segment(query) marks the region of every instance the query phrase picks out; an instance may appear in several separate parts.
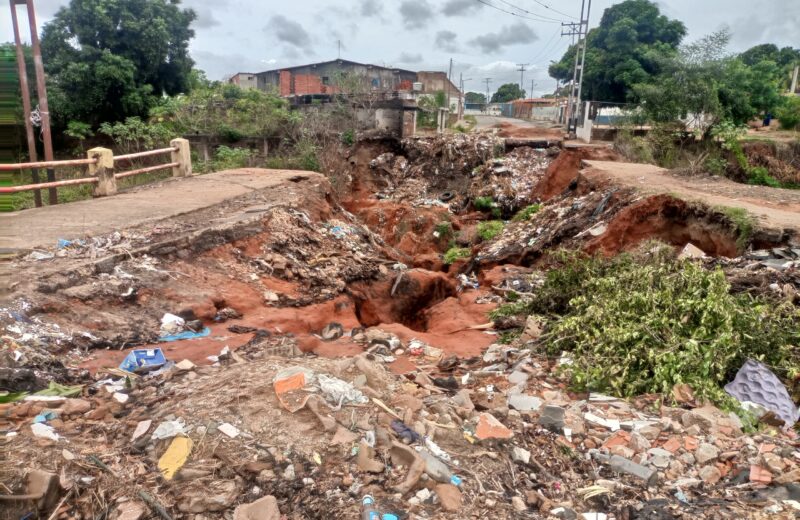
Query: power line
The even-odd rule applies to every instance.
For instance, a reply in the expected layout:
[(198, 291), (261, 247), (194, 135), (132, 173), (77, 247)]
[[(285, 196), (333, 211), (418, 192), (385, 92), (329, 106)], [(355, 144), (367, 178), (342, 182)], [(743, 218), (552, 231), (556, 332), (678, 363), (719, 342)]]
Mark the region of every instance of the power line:
[(484, 0), (476, 0), (482, 4), (493, 8), (504, 13), (524, 19), (546, 23), (559, 23), (559, 20), (552, 21), (544, 19), (535, 18), (506, 10), (502, 8), (492, 4)]
[(573, 19), (577, 19), (577, 18), (571, 15), (567, 14), (552, 7), (538, 0), (533, 0), (533, 1), (542, 6), (553, 11), (554, 12)]
[(549, 47), (550, 43), (551, 44), (555, 37), (559, 32), (558, 27), (556, 30), (551, 36), (548, 40), (540, 49), (540, 50), (531, 61), (535, 64), (537, 59), (543, 55), (545, 51), (545, 49)]
[(561, 20), (529, 11), (505, 0), (498, 0), (503, 3), (507, 5), (512, 8), (518, 10), (527, 14), (533, 16), (540, 18), (543, 20), (548, 20), (556, 22), (556, 21), (560, 22)]

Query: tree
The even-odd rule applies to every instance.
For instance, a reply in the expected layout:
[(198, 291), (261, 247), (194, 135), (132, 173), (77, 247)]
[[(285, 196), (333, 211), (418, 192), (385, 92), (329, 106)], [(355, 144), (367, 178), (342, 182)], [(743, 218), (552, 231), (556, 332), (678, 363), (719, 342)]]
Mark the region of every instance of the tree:
[(633, 92), (652, 121), (666, 123), (693, 116), (701, 119), (696, 121), (704, 132), (723, 120), (728, 120), (737, 125), (746, 123), (755, 117), (774, 111), (781, 103), (779, 83), (780, 74), (778, 66), (773, 61), (759, 61), (753, 66), (748, 66), (740, 57), (730, 56), (726, 49), (731, 35), (725, 30), (721, 30), (683, 47), (674, 56), (662, 58), (660, 74), (633, 86)]
[(467, 92), (465, 95), (465, 103), (476, 104), (482, 104), (486, 103), (486, 98), (485, 94), (481, 93), (471, 92)]
[[(686, 31), (684, 24), (677, 20), (672, 20), (661, 14), (657, 5), (649, 0), (627, 0), (605, 10), (598, 27), (588, 32), (582, 93), (582, 99), (618, 102), (630, 101), (632, 85), (644, 83), (660, 72), (664, 58), (674, 55)], [(549, 68), (550, 77), (564, 81), (571, 81), (576, 50), (573, 44), (565, 53), (559, 62), (553, 62)]]
[(523, 98), (525, 97), (525, 91), (519, 87), (519, 85), (515, 83), (507, 83), (500, 86), (496, 92), (492, 95), (491, 100), (492, 103), (504, 103)]
[(145, 116), (157, 98), (163, 94), (173, 95), (187, 91), (190, 86), (193, 62), (188, 53), (188, 44), (194, 33), (190, 26), (196, 15), (191, 9), (180, 9), (180, 0), (71, 0), (69, 5), (61, 8), (43, 30), (42, 50), (45, 67), (51, 81), (50, 92), (54, 124), (64, 128), (69, 120), (84, 121), (96, 127), (102, 122), (122, 120), (129, 116)]

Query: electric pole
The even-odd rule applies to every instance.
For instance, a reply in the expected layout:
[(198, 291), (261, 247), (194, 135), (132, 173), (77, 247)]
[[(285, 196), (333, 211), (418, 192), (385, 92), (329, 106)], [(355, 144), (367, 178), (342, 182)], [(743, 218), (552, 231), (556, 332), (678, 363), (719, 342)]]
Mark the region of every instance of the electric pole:
[[(38, 162), (36, 146), (36, 141), (33, 128), (33, 124), (30, 117), (31, 111), (31, 103), (26, 64), (22, 45), (18, 23), (16, 6), (14, 0), (10, 0), (12, 24), (15, 41), (19, 79), (22, 99), (24, 119), (29, 156), (29, 161), (34, 162)], [(42, 207), (41, 190), (34, 190), (34, 202), (36, 207)], [(39, 168), (31, 168), (32, 180), (33, 184), (39, 184)]]
[(531, 89), (529, 95), (529, 97), (533, 98), (533, 91), (536, 84), (534, 79), (531, 79)]
[[(578, 37), (578, 41), (576, 50), (572, 84), (570, 89), (568, 105), (567, 132), (571, 134), (577, 129), (577, 109), (581, 101), (582, 85), (588, 30), (591, 0), (582, 0), (581, 15), (577, 33)], [(570, 31), (566, 34), (571, 34), (574, 29), (574, 24), (563, 24), (571, 27)]]
[(798, 76), (800, 71), (800, 65), (796, 65), (794, 69), (791, 83), (790, 88), (790, 92), (791, 94), (795, 94), (797, 89), (798, 80)]
[[(524, 73), (526, 69), (525, 67), (529, 65), (530, 64), (527, 63), (523, 64), (516, 64), (519, 68), (516, 70), (520, 71), (521, 75), (520, 80), (520, 89), (523, 93), (524, 91)], [(524, 94), (523, 97), (524, 99)]]
[[(45, 161), (53, 161), (53, 150), (51, 137), (50, 118), (41, 49), (37, 31), (36, 21), (33, 0), (10, 0), (13, 8), (18, 4), (26, 4), (30, 33), (31, 43), (37, 87), (38, 106), (41, 123), (41, 136), (44, 146), (44, 155)], [(58, 203), (57, 189), (53, 187), (48, 189), (49, 204), (54, 205)], [(55, 182), (55, 171), (51, 168), (47, 168), (47, 178), (49, 182)], [(31, 114), (25, 114), (26, 119)]]
[(490, 101), (489, 94), (490, 90), (489, 89), (489, 85), (492, 80), (491, 78), (485, 78), (486, 86), (486, 102), (487, 108)]

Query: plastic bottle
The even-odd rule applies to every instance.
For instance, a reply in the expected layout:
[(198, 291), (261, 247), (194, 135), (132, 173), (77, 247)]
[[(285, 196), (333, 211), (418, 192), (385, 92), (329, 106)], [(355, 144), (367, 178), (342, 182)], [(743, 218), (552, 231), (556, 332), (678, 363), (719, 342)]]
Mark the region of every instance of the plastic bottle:
[(374, 499), (371, 495), (365, 495), (362, 499), (362, 520), (380, 520), (380, 514), (376, 507)]
[(371, 495), (365, 495), (362, 499), (362, 520), (399, 520), (398, 516), (391, 513), (385, 513), (381, 514), (376, 507), (374, 499)]

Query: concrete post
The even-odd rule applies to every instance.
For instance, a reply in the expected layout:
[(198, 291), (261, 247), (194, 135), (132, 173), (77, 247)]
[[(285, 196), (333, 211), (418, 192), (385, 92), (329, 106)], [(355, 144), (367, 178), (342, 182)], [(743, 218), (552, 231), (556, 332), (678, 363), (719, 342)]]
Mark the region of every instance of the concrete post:
[(87, 155), (89, 159), (96, 159), (96, 162), (89, 164), (89, 175), (98, 177), (98, 183), (94, 186), (93, 195), (99, 197), (113, 195), (117, 193), (117, 184), (114, 175), (114, 159), (112, 150), (98, 147), (88, 150)]
[(178, 150), (173, 150), (171, 154), (171, 162), (175, 162), (179, 164), (172, 168), (173, 177), (183, 177), (192, 175), (192, 169), (190, 148), (189, 141), (183, 138), (176, 138), (171, 141), (170, 145)]

